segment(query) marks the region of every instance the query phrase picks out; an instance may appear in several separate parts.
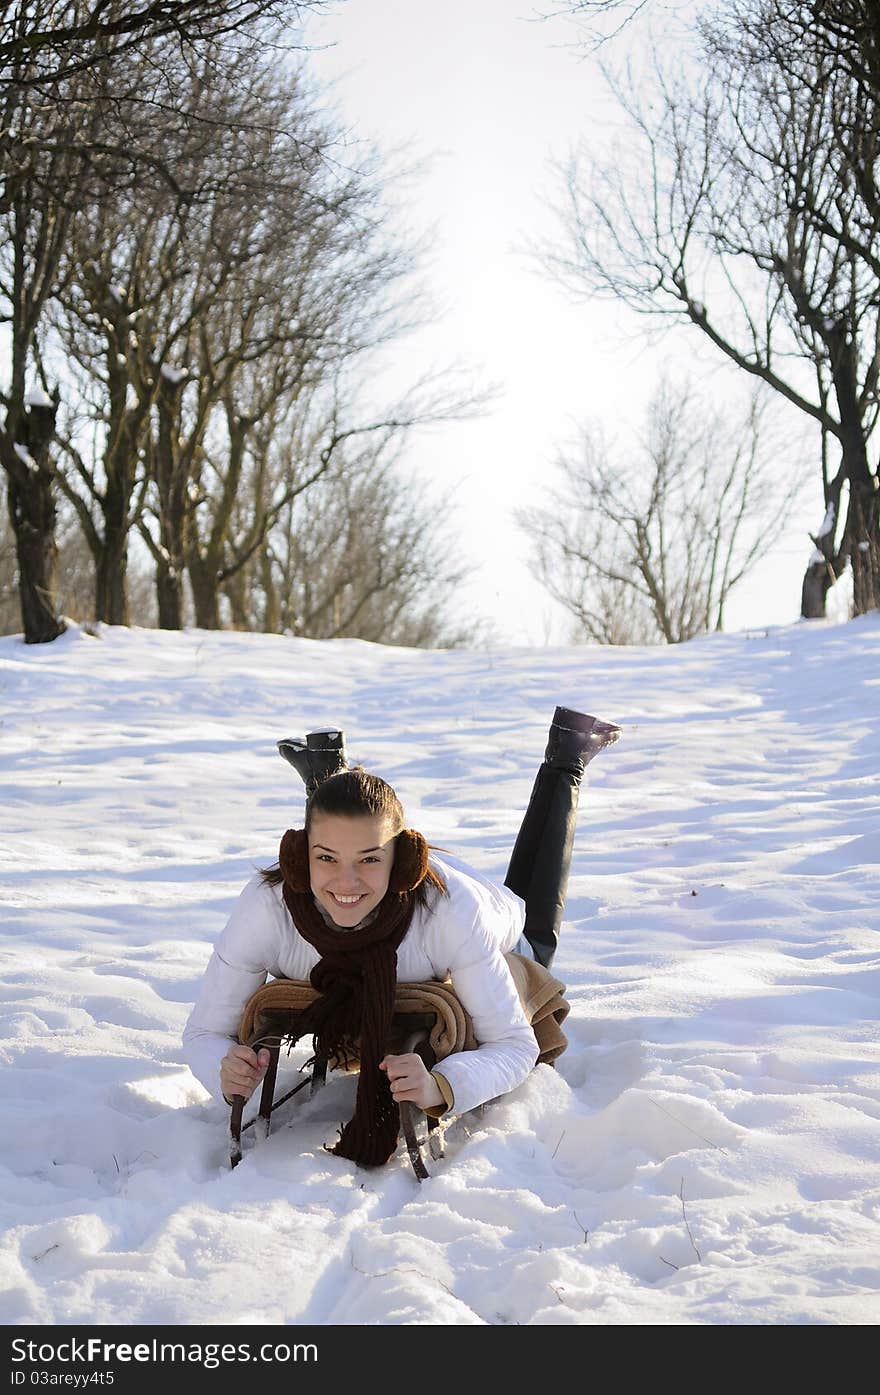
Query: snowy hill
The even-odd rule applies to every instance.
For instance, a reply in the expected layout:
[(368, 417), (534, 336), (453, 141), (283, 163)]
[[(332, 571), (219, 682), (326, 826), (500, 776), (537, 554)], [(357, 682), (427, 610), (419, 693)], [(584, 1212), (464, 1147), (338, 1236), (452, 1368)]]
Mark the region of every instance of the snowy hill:
[[(3, 1157), (0, 1321), (6, 1324), (864, 1324), (880, 1320), (880, 815), (880, 615), (841, 625), (822, 622), (700, 640), (672, 649), (563, 648), (436, 653), (227, 633), (76, 629), (46, 647), (0, 638), (0, 944), (3, 956), (2, 1087), (7, 1127)], [(568, 1051), (504, 1099), (446, 1126), (447, 1157), (419, 1187), (403, 1152), (383, 1171), (366, 1171), (322, 1151), (350, 1110), (354, 1080), (334, 1077), (315, 1099), (280, 1112), (269, 1138), (228, 1171), (225, 1116), (181, 1064), (180, 1033), (212, 945), (251, 870), (273, 860), (282, 831), (302, 820), (302, 786), (275, 750), (276, 739), (339, 723), (350, 755), (395, 784), (414, 827), (501, 880), (557, 702), (621, 723), (624, 737), (592, 765), (581, 803), (564, 939), (554, 968), (569, 986)]]

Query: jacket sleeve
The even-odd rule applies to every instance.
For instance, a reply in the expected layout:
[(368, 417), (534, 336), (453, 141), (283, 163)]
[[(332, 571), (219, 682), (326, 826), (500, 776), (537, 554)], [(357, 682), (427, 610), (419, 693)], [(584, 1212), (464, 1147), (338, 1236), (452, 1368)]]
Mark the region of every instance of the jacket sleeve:
[(462, 1113), (520, 1086), (535, 1065), (539, 1053), (537, 1042), (523, 1008), (502, 950), (510, 933), (505, 925), (499, 926), (492, 904), (483, 897), (464, 896), (450, 886), (451, 897), (440, 899), (433, 912), (437, 922), (431, 933), (438, 951), (435, 965), (440, 979), (448, 972), (452, 986), (472, 1020), (479, 1049), (450, 1055), (437, 1065), (454, 1093), (453, 1111)]
[(279, 948), (285, 931), (285, 909), (270, 887), (255, 877), (242, 891), (209, 960), (196, 1001), (183, 1031), (183, 1056), (192, 1073), (218, 1101), (223, 1101), (219, 1075), (220, 1064), (236, 1034), (242, 1011), (249, 998), (266, 980), (269, 972), (276, 972)]

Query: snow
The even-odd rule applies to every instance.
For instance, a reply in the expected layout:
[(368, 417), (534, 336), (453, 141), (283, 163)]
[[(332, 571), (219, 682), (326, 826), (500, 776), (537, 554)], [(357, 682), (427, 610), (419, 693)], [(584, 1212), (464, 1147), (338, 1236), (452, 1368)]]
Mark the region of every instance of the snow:
[(27, 446), (14, 441), (13, 446), (16, 455), (30, 471), (34, 472), (38, 471), (37, 463), (31, 454)]
[(162, 376), (173, 384), (177, 384), (183, 380), (187, 375), (185, 369), (180, 369), (166, 364), (162, 364), (160, 370)]
[[(673, 648), (562, 648), (432, 652), (230, 633), (70, 628), (49, 646), (0, 638), (0, 928), (5, 1006), (0, 1037), (5, 1118), (0, 1255), (0, 1321), (8, 1325), (705, 1325), (868, 1324), (880, 1319), (880, 819), (876, 783), (880, 752), (880, 614), (844, 624), (815, 622), (703, 639)], [(403, 1150), (384, 1170), (363, 1170), (322, 1150), (351, 1111), (354, 1079), (334, 1076), (313, 1099), (284, 1106), (261, 1144), (248, 1132), (241, 1166), (227, 1169), (227, 1117), (182, 1065), (180, 1034), (213, 943), (251, 870), (273, 860), (282, 831), (302, 818), (302, 787), (274, 743), (339, 721), (350, 755), (394, 782), (415, 828), (501, 880), (557, 702), (622, 723), (622, 740), (595, 760), (581, 800), (564, 934), (555, 969), (569, 986), (568, 1051), (510, 1095), (446, 1126), (446, 1156), (419, 1186)], [(284, 1068), (292, 1081), (306, 1053), (299, 1051)]]
[(54, 404), (51, 398), (46, 392), (41, 385), (37, 384), (30, 388), (26, 395), (25, 400), (26, 406), (47, 407), (52, 408)]
[(833, 500), (828, 502), (825, 515), (817, 536), (820, 537), (826, 536), (833, 532), (835, 524), (835, 505)]

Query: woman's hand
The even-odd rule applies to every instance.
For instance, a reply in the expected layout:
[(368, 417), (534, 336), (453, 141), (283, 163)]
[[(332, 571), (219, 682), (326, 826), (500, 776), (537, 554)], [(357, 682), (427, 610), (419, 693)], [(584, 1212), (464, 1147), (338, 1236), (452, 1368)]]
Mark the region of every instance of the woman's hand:
[(380, 1063), (379, 1068), (387, 1072), (393, 1098), (396, 1102), (411, 1101), (423, 1109), (444, 1104), (442, 1092), (418, 1054), (414, 1053), (406, 1053), (397, 1055), (387, 1055)]
[(234, 1044), (229, 1049), (220, 1066), (220, 1078), (222, 1094), (230, 1101), (236, 1094), (248, 1100), (265, 1075), (270, 1059), (270, 1052), (264, 1047), (257, 1053), (248, 1047)]

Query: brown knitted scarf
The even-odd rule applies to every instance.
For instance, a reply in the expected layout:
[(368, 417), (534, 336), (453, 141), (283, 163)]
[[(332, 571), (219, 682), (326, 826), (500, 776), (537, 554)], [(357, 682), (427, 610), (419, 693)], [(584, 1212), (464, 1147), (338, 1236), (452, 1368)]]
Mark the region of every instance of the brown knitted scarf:
[[(314, 901), (308, 882), (308, 851), (303, 830), (287, 830), (281, 842), (279, 861), (283, 879), (283, 897), (298, 932), (322, 955), (309, 980), (321, 996), (299, 1017), (294, 1041), (312, 1033), (315, 1060), (345, 1059), (356, 1043), (360, 1064), (355, 1109), (332, 1152), (363, 1165), (378, 1166), (387, 1162), (397, 1147), (400, 1119), (386, 1074), (379, 1070), (393, 1014), (397, 969), (397, 950), (411, 922), (415, 903), (409, 870), (397, 867), (402, 858), (397, 857), (391, 883), (371, 923), (356, 930), (337, 930), (327, 925)], [(427, 849), (420, 835), (404, 830), (404, 861), (411, 861), (412, 839), (420, 839), (418, 862), (427, 868)], [(395, 891), (395, 885), (407, 885), (407, 890)]]

